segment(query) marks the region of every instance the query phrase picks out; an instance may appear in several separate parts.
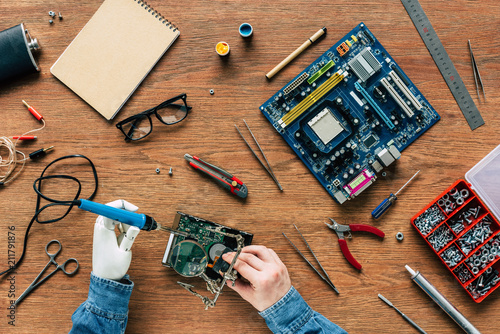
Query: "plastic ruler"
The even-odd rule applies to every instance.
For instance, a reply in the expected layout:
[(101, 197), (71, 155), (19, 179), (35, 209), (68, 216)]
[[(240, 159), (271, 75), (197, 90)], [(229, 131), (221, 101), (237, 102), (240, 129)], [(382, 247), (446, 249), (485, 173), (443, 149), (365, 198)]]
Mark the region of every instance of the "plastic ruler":
[(436, 64), (449, 88), (472, 131), (485, 123), (481, 115), (464, 84), (462, 80), (430, 22), (418, 0), (401, 0), (401, 1), (409, 15), (428, 50)]

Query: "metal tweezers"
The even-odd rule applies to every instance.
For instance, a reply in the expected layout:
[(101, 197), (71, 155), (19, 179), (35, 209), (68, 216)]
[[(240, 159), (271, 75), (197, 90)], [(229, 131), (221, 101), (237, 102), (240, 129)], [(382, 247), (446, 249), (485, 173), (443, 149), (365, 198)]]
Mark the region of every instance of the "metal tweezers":
[(482, 80), (474, 57), (471, 45), (470, 40), (468, 40), (468, 44), (470, 53), (471, 63), (474, 76), (475, 84), (479, 102), (480, 100), (479, 86), (481, 86), (481, 89), (483, 92), (484, 103), (486, 100), (485, 92)]
[(284, 191), (282, 187), (276, 178), (270, 164), (269, 163), (262, 149), (253, 133), (244, 119), (242, 119), (251, 135), (267, 164), (267, 167), (257, 155), (241, 132), (236, 124), (235, 125), (236, 128), (238, 132), (249, 148), (253, 154), (268, 173), (270, 175), (277, 185), (280, 191)]
[(294, 223), (293, 225), (302, 238), (310, 252), (311, 252), (314, 258), (323, 272), (325, 276), (322, 275), (316, 268), (303, 254), (293, 243), (286, 235), (285, 233), (282, 233), (283, 235), (299, 254), (309, 265), (320, 277), (323, 280), (338, 294), (339, 294), (339, 292), (332, 282), (328, 274), (323, 267), (310, 247), (308, 243), (300, 231)]

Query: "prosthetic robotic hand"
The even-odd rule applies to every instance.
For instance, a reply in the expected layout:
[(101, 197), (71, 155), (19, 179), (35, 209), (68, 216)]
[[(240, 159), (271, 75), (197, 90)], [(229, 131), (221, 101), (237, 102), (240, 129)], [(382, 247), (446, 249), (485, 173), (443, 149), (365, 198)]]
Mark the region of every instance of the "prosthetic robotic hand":
[[(121, 280), (128, 271), (131, 261), (132, 255), (131, 248), (136, 237), (140, 232), (139, 228), (118, 222), (102, 216), (97, 217), (94, 229), (93, 250), (93, 257), (92, 262), (94, 275), (103, 278), (114, 280)], [(139, 208), (134, 205), (124, 200), (117, 200), (106, 204), (113, 207), (123, 209), (134, 212)], [(116, 225), (120, 233), (117, 237), (115, 230)]]

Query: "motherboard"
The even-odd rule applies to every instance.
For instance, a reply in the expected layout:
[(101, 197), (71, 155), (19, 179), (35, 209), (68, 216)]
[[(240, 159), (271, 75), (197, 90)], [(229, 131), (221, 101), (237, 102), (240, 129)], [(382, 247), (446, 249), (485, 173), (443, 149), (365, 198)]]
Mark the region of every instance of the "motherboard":
[(360, 24), (310, 65), (260, 107), (261, 111), (334, 199), (341, 204), (357, 196), (375, 182), (378, 173), (400, 158), (402, 151), (440, 119), (439, 115), (364, 24)]
[[(237, 272), (232, 268), (243, 247), (251, 244), (253, 238), (252, 234), (234, 229), (197, 217), (180, 212), (177, 212), (162, 262), (164, 266), (172, 268), (183, 277), (201, 277), (206, 283), (208, 291), (215, 295), (212, 299), (193, 291), (195, 286), (180, 282), (177, 283), (194, 295), (202, 299), (206, 309), (214, 306), (227, 280), (234, 281), (237, 277)], [(228, 252), (235, 252), (235, 257), (231, 264), (222, 260), (222, 255)]]

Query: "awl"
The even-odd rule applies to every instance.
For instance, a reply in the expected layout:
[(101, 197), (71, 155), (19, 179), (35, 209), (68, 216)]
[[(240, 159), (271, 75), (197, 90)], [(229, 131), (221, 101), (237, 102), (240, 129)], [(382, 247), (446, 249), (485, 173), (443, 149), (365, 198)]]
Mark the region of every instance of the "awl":
[(246, 198), (248, 194), (248, 190), (245, 184), (237, 178), (232, 175), (226, 171), (203, 160), (195, 156), (192, 156), (188, 154), (185, 154), (185, 158), (193, 168), (199, 170), (213, 178), (217, 182), (226, 189), (237, 196), (241, 198)]

